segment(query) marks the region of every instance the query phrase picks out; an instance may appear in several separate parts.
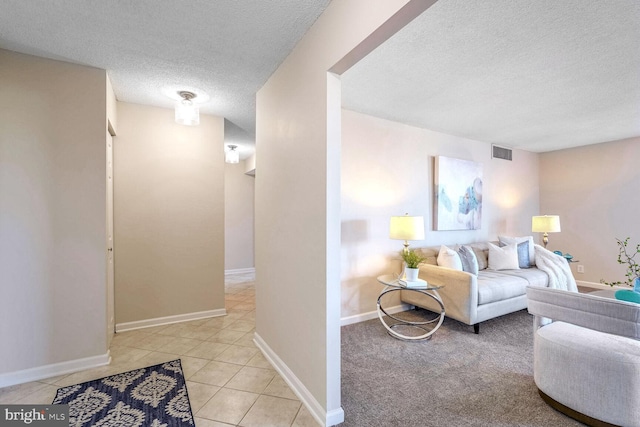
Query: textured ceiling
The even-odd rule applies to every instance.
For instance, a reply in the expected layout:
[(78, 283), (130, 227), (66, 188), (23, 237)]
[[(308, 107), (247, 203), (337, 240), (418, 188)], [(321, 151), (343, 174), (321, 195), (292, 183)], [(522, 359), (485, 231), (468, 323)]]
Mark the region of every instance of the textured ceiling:
[(177, 90), (190, 89), (201, 95), (193, 101), (207, 101), (200, 105), (201, 112), (225, 117), (232, 141), (242, 148), (252, 149), (255, 132), (255, 94), (326, 7), (330, 0), (279, 0), (275, 1), (253, 0), (193, 0), (189, 1), (169, 0), (1, 0), (0, 5), (0, 48), (106, 69), (112, 81), (117, 98), (121, 101), (172, 108), (174, 102), (167, 94), (174, 95)]
[[(422, 15), (343, 75), (343, 103), (346, 108), (462, 137), (538, 152), (620, 139), (640, 135), (640, 0), (440, 0)], [(190, 89), (200, 93), (201, 112), (225, 117), (226, 142), (238, 144), (243, 158), (253, 151), (255, 128), (255, 94), (326, 7), (330, 0), (193, 0), (188, 2), (173, 0), (1, 0), (0, 5), (0, 48), (107, 69), (119, 101), (171, 108), (176, 90)]]
[(343, 105), (347, 108), (384, 118), (467, 138), (538, 152), (640, 136), (640, 0), (606, 0), (598, 1), (576, 0), (441, 0), (343, 75)]

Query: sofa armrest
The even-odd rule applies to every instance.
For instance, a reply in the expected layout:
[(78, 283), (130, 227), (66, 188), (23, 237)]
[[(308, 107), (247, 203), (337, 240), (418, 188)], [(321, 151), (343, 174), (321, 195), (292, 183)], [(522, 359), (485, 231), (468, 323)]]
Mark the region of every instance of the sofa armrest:
[(527, 287), (528, 313), (535, 315), (538, 320), (542, 317), (557, 321), (561, 321), (594, 330), (640, 340), (640, 305), (614, 299), (556, 289), (533, 287)]
[[(419, 277), (425, 280), (432, 286), (444, 286), (438, 292), (444, 304), (446, 316), (450, 317), (470, 325), (476, 324), (477, 307), (478, 301), (477, 277), (470, 273), (433, 265), (425, 264), (420, 267)], [(421, 298), (420, 295), (414, 292), (408, 292), (402, 291), (402, 301), (425, 308), (432, 308), (428, 297)]]

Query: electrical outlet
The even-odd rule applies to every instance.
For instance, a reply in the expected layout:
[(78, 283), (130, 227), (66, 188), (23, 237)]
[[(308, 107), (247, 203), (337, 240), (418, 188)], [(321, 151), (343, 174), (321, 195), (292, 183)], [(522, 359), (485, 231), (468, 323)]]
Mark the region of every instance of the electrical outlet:
[(584, 266), (582, 265), (578, 265), (577, 268), (577, 272), (580, 273), (584, 273)]

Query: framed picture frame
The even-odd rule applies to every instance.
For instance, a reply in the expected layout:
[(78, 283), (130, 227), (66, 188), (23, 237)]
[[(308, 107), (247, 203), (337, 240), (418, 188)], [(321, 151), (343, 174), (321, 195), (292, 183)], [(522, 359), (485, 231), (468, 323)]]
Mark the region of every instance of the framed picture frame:
[(482, 218), (482, 163), (442, 156), (436, 156), (434, 164), (434, 183), (435, 187), (434, 220), (434, 229), (438, 231), (451, 230), (476, 230), (481, 228)]

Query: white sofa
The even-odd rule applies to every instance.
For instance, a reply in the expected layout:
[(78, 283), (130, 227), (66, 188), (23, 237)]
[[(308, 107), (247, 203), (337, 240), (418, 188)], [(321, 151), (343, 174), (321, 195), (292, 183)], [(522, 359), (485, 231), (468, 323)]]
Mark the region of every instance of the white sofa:
[[(539, 287), (547, 287), (549, 283), (549, 275), (534, 266), (526, 269), (498, 270), (480, 269), (478, 275), (437, 265), (437, 259), (441, 246), (415, 249), (426, 257), (426, 261), (420, 267), (419, 277), (436, 286), (444, 286), (438, 291), (444, 304), (446, 316), (475, 327), (474, 332), (479, 334), (479, 324), (486, 320), (527, 308), (526, 288), (530, 286)], [(431, 299), (416, 292), (401, 291), (401, 300), (406, 303), (440, 313), (440, 307)], [(469, 244), (477, 256), (480, 267), (487, 264), (488, 252), (488, 242)]]
[(619, 426), (640, 426), (640, 316), (640, 304), (613, 299), (613, 291), (599, 291), (594, 294), (610, 294), (608, 298), (603, 296), (570, 292), (554, 289), (527, 288), (529, 312), (534, 315), (534, 380), (541, 396), (550, 406), (590, 426), (614, 425)]

